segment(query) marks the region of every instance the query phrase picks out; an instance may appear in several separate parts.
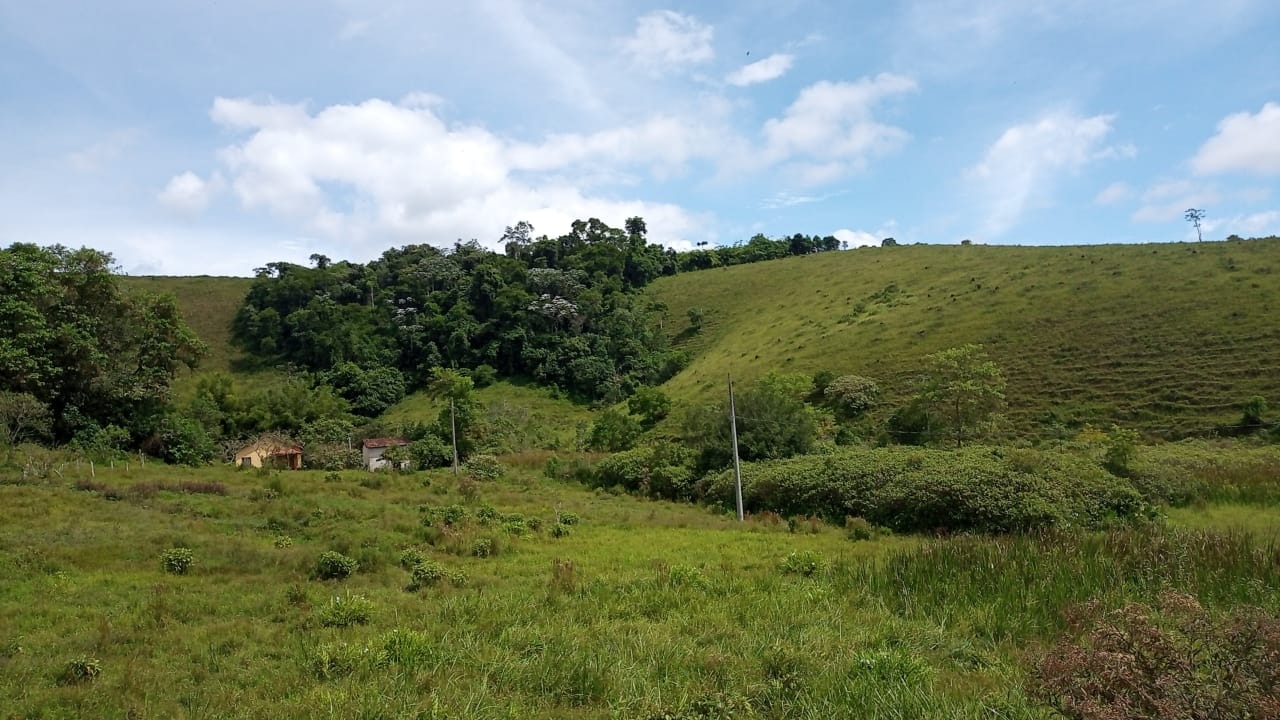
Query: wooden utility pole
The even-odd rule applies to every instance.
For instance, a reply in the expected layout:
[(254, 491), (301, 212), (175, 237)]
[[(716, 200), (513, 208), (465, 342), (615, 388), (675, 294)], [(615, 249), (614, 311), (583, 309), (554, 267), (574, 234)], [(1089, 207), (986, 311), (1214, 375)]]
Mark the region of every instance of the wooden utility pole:
[(731, 424), (731, 431), (735, 486), (737, 518), (740, 522), (744, 521), (744, 506), (736, 424), (736, 414), (731, 373), (728, 377), (729, 403), (729, 413)]
[(455, 409), (455, 401), (451, 397), (450, 402), (451, 434), (452, 438), (453, 460), (452, 464), (454, 476), (459, 475), (459, 459), (457, 441)]

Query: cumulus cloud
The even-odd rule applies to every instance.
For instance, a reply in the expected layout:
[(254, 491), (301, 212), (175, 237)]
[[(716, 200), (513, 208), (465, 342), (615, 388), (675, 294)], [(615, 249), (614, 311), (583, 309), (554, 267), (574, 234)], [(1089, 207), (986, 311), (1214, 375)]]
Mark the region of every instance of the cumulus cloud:
[(1230, 115), (1219, 122), (1216, 134), (1203, 145), (1191, 162), (1193, 170), (1200, 174), (1210, 174), (1239, 171), (1268, 175), (1280, 174), (1280, 104), (1269, 102), (1256, 114), (1245, 112)]
[(637, 65), (657, 74), (673, 71), (711, 60), (714, 56), (713, 42), (714, 28), (701, 22), (694, 17), (670, 10), (660, 10), (638, 17), (635, 33), (623, 41), (623, 49)]
[(1103, 143), (1111, 131), (1113, 115), (1099, 115), (1083, 118), (1064, 111), (1047, 115), (1035, 122), (1010, 127), (989, 147), (982, 160), (966, 173), (985, 204), (986, 217), (984, 231), (991, 236), (1001, 235), (1017, 224), (1030, 207), (1047, 203), (1053, 187), (1062, 175), (1075, 173), (1094, 161), (1107, 158), (1131, 155), (1133, 151), (1126, 146), (1107, 146)]
[[(562, 232), (574, 218), (596, 217), (618, 226), (631, 215), (645, 216), (653, 240), (671, 244), (701, 232), (705, 220), (673, 204), (615, 198), (583, 181), (574, 166), (599, 163), (622, 172), (634, 169), (676, 173), (696, 153), (696, 127), (686, 133), (679, 123), (666, 117), (597, 134), (553, 136), (542, 143), (515, 143), (479, 127), (447, 124), (435, 113), (435, 99), (413, 95), (402, 105), (374, 99), (355, 105), (334, 105), (310, 114), (302, 106), (219, 97), (210, 115), (222, 126), (247, 132), (249, 137), (220, 151), (227, 185), (245, 208), (260, 208), (294, 222), (306, 232), (341, 241), (359, 243), (370, 237), (388, 235), (403, 241), (444, 243), (473, 238), (493, 244), (505, 226), (523, 219), (550, 233)], [(215, 185), (189, 172), (174, 177), (161, 195), (166, 204), (194, 211), (204, 205)]]
[(761, 157), (770, 163), (789, 162), (788, 169), (796, 181), (805, 184), (821, 184), (865, 168), (870, 159), (897, 149), (910, 138), (904, 129), (878, 122), (872, 112), (883, 100), (915, 91), (918, 85), (909, 77), (886, 73), (854, 82), (820, 82), (805, 88), (780, 118), (771, 119), (764, 124), (765, 149)]
[(1206, 234), (1212, 233), (1217, 237), (1225, 237), (1232, 234), (1247, 237), (1259, 237), (1280, 235), (1280, 210), (1269, 210), (1247, 215), (1238, 215), (1226, 218), (1206, 218), (1203, 222), (1203, 230)]
[(868, 246), (875, 246), (880, 244), (881, 240), (871, 233), (865, 231), (842, 228), (831, 234), (843, 243), (848, 243), (849, 248)]
[(729, 74), (725, 80), (731, 85), (743, 87), (776, 79), (784, 75), (792, 66), (794, 59), (792, 55), (778, 53), (753, 63), (748, 64)]
[(213, 198), (223, 187), (221, 176), (215, 173), (208, 181), (191, 172), (185, 172), (172, 178), (166, 186), (157, 196), (161, 203), (174, 210), (185, 213), (196, 214), (205, 210)]

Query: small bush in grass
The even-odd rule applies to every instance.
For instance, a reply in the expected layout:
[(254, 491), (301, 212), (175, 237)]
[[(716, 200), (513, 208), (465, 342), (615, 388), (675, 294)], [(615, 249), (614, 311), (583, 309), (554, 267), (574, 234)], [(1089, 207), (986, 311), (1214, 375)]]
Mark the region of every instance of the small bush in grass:
[(1132, 467), (1139, 437), (1136, 431), (1112, 425), (1111, 429), (1107, 436), (1104, 458), (1104, 467), (1114, 475), (1126, 477), (1132, 473)]
[(492, 538), (478, 538), (472, 545), (472, 555), (479, 558), (488, 558), (495, 554), (495, 544)]
[(100, 662), (96, 658), (88, 657), (80, 657), (68, 661), (64, 666), (58, 677), (58, 682), (63, 685), (72, 685), (92, 682), (102, 674), (102, 668)]
[(415, 566), (425, 562), (427, 558), (417, 548), (408, 548), (401, 553), (397, 562), (403, 569), (410, 570)]
[(408, 590), (415, 591), (436, 585), (447, 576), (445, 568), (436, 562), (428, 560), (415, 565), (410, 571), (411, 581)]
[(348, 595), (342, 596), (334, 596), (318, 613), (321, 624), (327, 627), (348, 627), (352, 625), (363, 625), (368, 623), (371, 618), (374, 608), (372, 602), (362, 595)]
[(165, 550), (162, 554), (162, 565), (165, 571), (171, 574), (180, 575), (184, 575), (189, 572), (194, 563), (194, 554), (191, 549), (183, 547), (178, 547)]
[(567, 537), (571, 534), (571, 529), (569, 525), (557, 522), (551, 529), (551, 536), (556, 539)]
[(811, 577), (826, 571), (828, 564), (824, 557), (816, 552), (807, 550), (794, 552), (785, 557), (781, 563), (780, 568), (784, 574), (792, 574)]
[(1069, 613), (1070, 635), (1054, 646), (1040, 662), (1032, 682), (1033, 694), (1073, 720), (1125, 720), (1143, 718), (1272, 718), (1280, 703), (1280, 620), (1255, 608), (1237, 609), (1220, 617), (1212, 615), (1192, 596), (1166, 590), (1155, 607), (1133, 604), (1103, 615), (1099, 602), (1086, 603)]
[(468, 511), (465, 507), (458, 505), (452, 505), (435, 509), (434, 515), (440, 520), (443, 525), (451, 527), (462, 523), (468, 515)]
[(861, 517), (846, 517), (845, 522), (845, 530), (849, 539), (855, 541), (860, 541), (869, 540), (875, 537), (878, 533), (878, 528), (873, 524)]
[(493, 506), (486, 504), (481, 504), (474, 514), (478, 522), (482, 525), (487, 526), (500, 519), (501, 515)]
[(325, 473), (324, 478), (325, 482), (333, 483), (342, 481), (342, 474), (337, 471), (330, 471)]
[(477, 454), (467, 460), (463, 467), (469, 477), (479, 481), (493, 481), (502, 477), (506, 469), (493, 455)]
[(385, 664), (399, 665), (411, 669), (426, 665), (434, 653), (434, 645), (431, 637), (425, 633), (412, 630), (396, 629), (382, 636), (378, 643), (381, 648), (381, 658)]
[(293, 543), (292, 538), (287, 535), (279, 535), (274, 538), (273, 544), (275, 548), (283, 549), (291, 547)]
[(380, 664), (373, 650), (366, 647), (341, 642), (325, 644), (317, 647), (311, 659), (312, 670), (317, 680), (332, 680), (347, 676), (366, 666)]
[(350, 577), (358, 569), (358, 564), (356, 560), (336, 551), (326, 551), (320, 555), (316, 567), (315, 574), (318, 579), (325, 580), (333, 579), (340, 580)]
[(570, 512), (565, 512), (563, 511), (558, 513), (558, 522), (563, 525), (574, 525), (579, 524), (580, 518), (577, 514)]
[(468, 582), (468, 577), (463, 571), (457, 570), (452, 571), (448, 571), (447, 574), (448, 579), (451, 585), (455, 587), (464, 587)]

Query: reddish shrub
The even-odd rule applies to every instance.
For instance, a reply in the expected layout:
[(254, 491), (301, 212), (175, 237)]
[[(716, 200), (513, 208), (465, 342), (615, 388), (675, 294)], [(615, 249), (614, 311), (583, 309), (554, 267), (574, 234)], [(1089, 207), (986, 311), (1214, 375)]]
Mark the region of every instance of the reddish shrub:
[(1280, 620), (1255, 608), (1238, 609), (1221, 616), (1210, 615), (1192, 596), (1166, 591), (1154, 608), (1136, 603), (1105, 614), (1096, 601), (1069, 610), (1070, 635), (1055, 645), (1042, 659), (1034, 675), (1032, 693), (1070, 718), (1081, 720), (1128, 720), (1152, 718), (1185, 718), (1193, 720), (1280, 719)]

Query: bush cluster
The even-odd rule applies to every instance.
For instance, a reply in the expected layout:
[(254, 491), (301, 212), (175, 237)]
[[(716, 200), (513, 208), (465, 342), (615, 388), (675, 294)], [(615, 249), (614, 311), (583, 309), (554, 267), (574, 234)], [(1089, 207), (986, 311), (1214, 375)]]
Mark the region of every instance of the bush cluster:
[[(744, 502), (749, 512), (773, 511), (785, 516), (818, 515), (834, 520), (854, 516), (899, 532), (943, 530), (956, 531), (1009, 532), (1057, 526), (1099, 526), (1115, 518), (1139, 517), (1149, 510), (1141, 494), (1125, 479), (1112, 476), (1084, 457), (1028, 450), (1014, 453), (996, 448), (974, 447), (950, 451), (900, 447), (845, 451), (837, 454), (749, 464), (743, 467)], [(727, 505), (733, 503), (734, 483), (732, 471), (705, 477), (696, 493), (708, 500)]]
[(1083, 720), (1122, 720), (1152, 717), (1183, 718), (1272, 718), (1280, 702), (1280, 621), (1255, 608), (1242, 608), (1220, 617), (1209, 613), (1194, 597), (1170, 591), (1163, 594), (1154, 608), (1134, 603), (1104, 615), (1097, 601), (1075, 609), (1069, 616), (1073, 631), (1050, 650), (1040, 662), (1033, 680), (1033, 692), (1068, 718)]
[(171, 574), (180, 575), (184, 575), (189, 572), (194, 563), (194, 555), (191, 549), (183, 547), (177, 547), (166, 550), (162, 555), (162, 565), (165, 571)]
[(354, 559), (335, 551), (326, 551), (320, 555), (316, 567), (315, 574), (318, 579), (325, 580), (333, 579), (340, 580), (350, 577), (356, 570), (359, 563)]
[(348, 627), (354, 625), (365, 625), (370, 621), (374, 606), (364, 595), (346, 595), (344, 596), (335, 596), (319, 611), (318, 616), (322, 625), (328, 627)]

